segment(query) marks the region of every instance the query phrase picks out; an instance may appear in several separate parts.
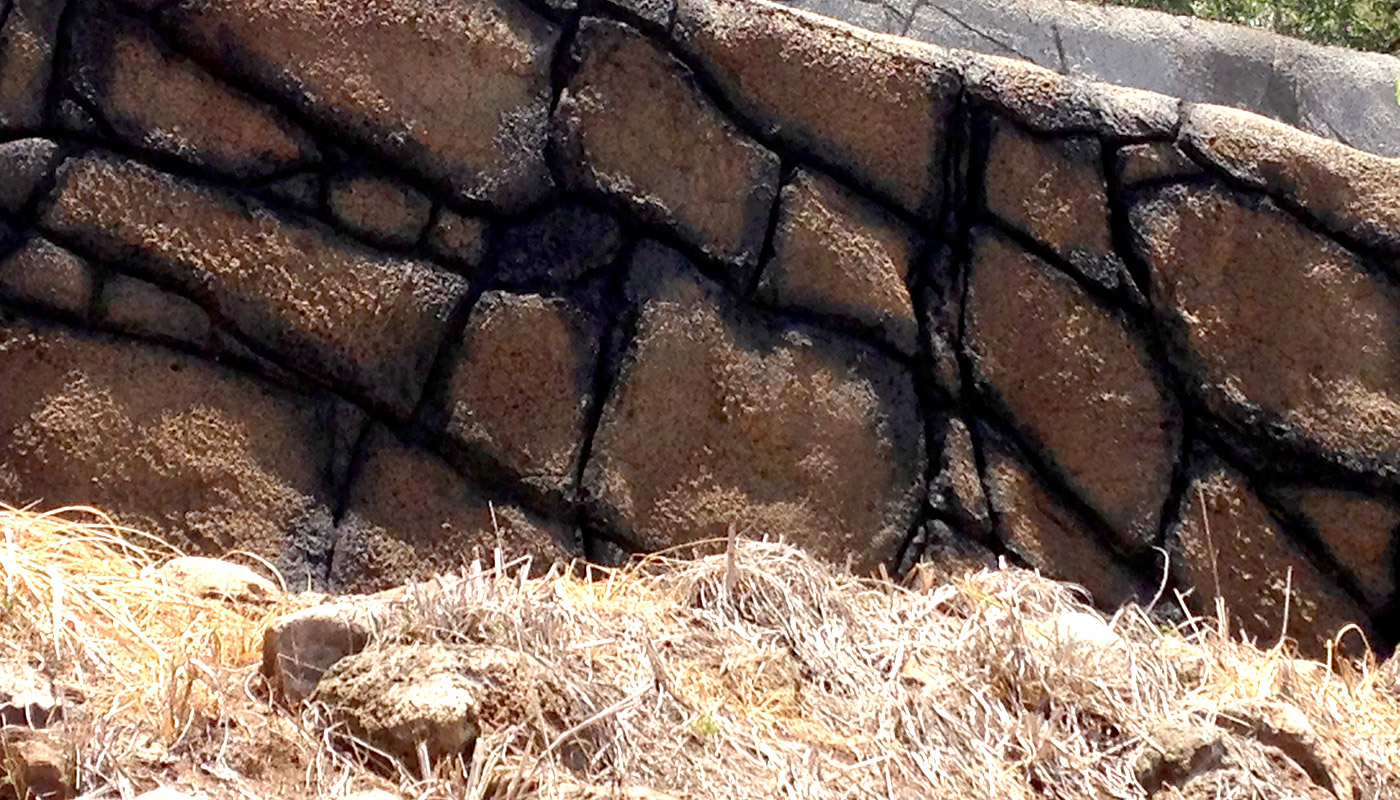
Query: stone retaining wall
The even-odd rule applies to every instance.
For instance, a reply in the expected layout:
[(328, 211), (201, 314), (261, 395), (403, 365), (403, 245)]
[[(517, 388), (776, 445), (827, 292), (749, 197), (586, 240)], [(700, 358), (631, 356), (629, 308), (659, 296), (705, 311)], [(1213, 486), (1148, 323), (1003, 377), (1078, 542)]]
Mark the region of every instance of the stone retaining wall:
[(272, 556), (293, 582), (365, 591), (451, 567), (499, 543), (514, 553), (609, 560), (727, 534), (782, 535), (829, 559), (899, 574), (920, 558), (976, 566), (1003, 558), (1084, 584), (1103, 605), (1156, 596), (1163, 579), (1202, 611), (1224, 596), (1244, 631), (1272, 642), (1283, 623), (1308, 648), (1352, 620), (1383, 644), (1393, 642), (1400, 476), (1400, 165), (1244, 112), (1074, 79), (1024, 63), (875, 34), (757, 0), (121, 0), (7, 0), (0, 14), (0, 497), (15, 503), (91, 504), (201, 552), (243, 547)]

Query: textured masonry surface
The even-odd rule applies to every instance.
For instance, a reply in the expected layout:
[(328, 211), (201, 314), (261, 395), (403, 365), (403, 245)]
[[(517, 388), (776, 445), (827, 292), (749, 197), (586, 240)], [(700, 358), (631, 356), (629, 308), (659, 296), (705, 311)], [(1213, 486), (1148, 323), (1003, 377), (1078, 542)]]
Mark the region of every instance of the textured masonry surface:
[(1351, 621), (1384, 647), (1395, 644), (1400, 477), (1400, 164), (1241, 111), (1065, 77), (1029, 64), (883, 36), (757, 0), (8, 0), (0, 4), (0, 498), (12, 503), (92, 504), (199, 551), (247, 548), (271, 556), (294, 582), (366, 590), (457, 565), (500, 544), (510, 555), (605, 560), (726, 535), (781, 535), (857, 570), (900, 573), (922, 559), (963, 566), (1010, 560), (1083, 584), (1103, 606), (1178, 591), (1199, 611), (1224, 597), (1245, 632), (1272, 642), (1288, 613), (1289, 634), (1311, 649)]

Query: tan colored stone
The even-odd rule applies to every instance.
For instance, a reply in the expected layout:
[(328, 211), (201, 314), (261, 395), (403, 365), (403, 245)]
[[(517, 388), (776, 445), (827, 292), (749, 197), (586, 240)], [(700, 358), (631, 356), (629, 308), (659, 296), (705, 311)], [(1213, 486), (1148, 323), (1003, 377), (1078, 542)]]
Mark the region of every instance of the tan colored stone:
[(58, 144), (54, 141), (41, 138), (24, 138), (0, 144), (0, 212), (19, 213), (35, 194), (36, 190), (51, 174), (60, 159)]
[(1114, 154), (1119, 183), (1126, 186), (1149, 180), (1174, 180), (1195, 178), (1203, 175), (1203, 170), (1174, 144), (1155, 142), (1122, 147)]
[(333, 399), (291, 394), (193, 357), (151, 346), (10, 324), (0, 327), (0, 385), (5, 386), (6, 403), (0, 404), (0, 464), (15, 477), (11, 503), (39, 502), (42, 508), (89, 504), (109, 511), (119, 523), (163, 537), (189, 550), (210, 553), (241, 547), (275, 560), (289, 577), (302, 569), (295, 549), (330, 531), (316, 528), (317, 508), (325, 518), (323, 476), (329, 433), (324, 422)]
[(1023, 462), (1004, 448), (993, 448), (987, 455), (987, 484), (991, 503), (1007, 546), (1032, 565), (1052, 577), (1085, 587), (1098, 607), (1111, 607), (1135, 599), (1139, 590), (1139, 581), (1111, 556), (1076, 514), (1053, 497)]
[(480, 219), (461, 215), (449, 209), (440, 209), (426, 239), (426, 245), (433, 255), (458, 267), (473, 269), (479, 266), (484, 255), (486, 243), (486, 224)]
[(299, 703), (311, 695), (324, 673), (342, 659), (364, 649), (382, 622), (377, 615), (382, 613), (383, 604), (351, 600), (314, 606), (280, 616), (271, 623), (264, 633), (261, 670), (274, 698), (289, 705)]
[[(1223, 599), (1237, 627), (1267, 648), (1284, 635), (1297, 641), (1305, 653), (1325, 653), (1325, 643), (1345, 625), (1355, 622), (1367, 628), (1367, 616), (1327, 580), (1295, 545), (1237, 473), (1217, 464), (1194, 479), (1182, 504), (1183, 516), (1177, 531), (1180, 554), (1190, 586), (1194, 589), (1193, 601), (1204, 611), (1214, 612), (1216, 597)], [(1282, 628), (1287, 607), (1287, 631)]]
[(729, 526), (784, 538), (838, 564), (849, 558), (860, 573), (893, 562), (921, 501), (925, 460), (922, 427), (911, 375), (901, 366), (869, 347), (803, 327), (770, 331), (761, 320), (734, 311), (714, 285), (692, 273), (678, 254), (649, 242), (640, 248), (631, 266), (632, 291), (641, 305), (638, 331), (596, 434), (584, 482), (590, 501), (618, 520), (647, 549), (724, 536)]
[(680, 237), (709, 254), (739, 268), (741, 283), (762, 248), (770, 210), (778, 189), (779, 158), (745, 136), (711, 105), (689, 70), (642, 35), (619, 23), (586, 17), (574, 45), (581, 64), (560, 99), (556, 127), (565, 163), (571, 166), (574, 183), (622, 201), (646, 219), (675, 228)]
[(432, 202), (417, 190), (391, 178), (360, 174), (337, 177), (331, 180), (327, 194), (327, 204), (330, 212), (338, 222), (351, 231), (380, 244), (403, 247), (416, 243), (429, 221)]
[(1130, 212), (1140, 248), (1151, 267), (1153, 304), (1168, 320), (1199, 391), (1214, 412), (1275, 442), (1283, 435), (1301, 439), (1348, 466), (1379, 471), (1393, 477), (1400, 473), (1400, 346), (1400, 290), (1370, 272), (1348, 252), (1304, 228), (1267, 204), (1253, 206), (1222, 190), (1170, 186), (1147, 194)]
[(315, 158), (316, 149), (308, 136), (270, 106), (236, 92), (188, 59), (165, 50), (154, 31), (132, 17), (85, 4), (75, 15), (73, 31), (73, 61), (78, 65), (66, 79), (110, 127), (117, 137), (131, 146), (172, 155), (199, 167), (221, 173), (239, 180), (256, 180)]
[(527, 482), (543, 489), (564, 492), (572, 487), (584, 436), (584, 413), (591, 397), (598, 350), (599, 328), (564, 300), (489, 291), (478, 301), (462, 334), (460, 357), (449, 373), (444, 400), (444, 433), (468, 448), (482, 451)]
[(466, 287), (461, 277), (420, 262), (394, 258), (347, 243), (313, 223), (284, 220), (254, 201), (206, 188), (144, 166), (103, 155), (71, 160), (60, 169), (58, 196), (43, 218), (43, 225), (81, 241), (105, 259), (136, 262), (193, 295), (209, 297), (238, 330), (293, 362), (299, 368), (351, 386), (406, 418), (416, 403), (449, 316)]
[(473, 484), (435, 455), (405, 444), (381, 428), (376, 428), (367, 444), (363, 464), (350, 491), (346, 519), (341, 525), (331, 566), (331, 582), (343, 591), (371, 592), (438, 573), (458, 570), (467, 562), (477, 558), (489, 560), (493, 549), (501, 546), (507, 558), (531, 555), (535, 571), (543, 571), (551, 563), (577, 555), (580, 548), (564, 533), (545, 528), (544, 524), (509, 504), (492, 502), (481, 488)]
[(181, 556), (166, 562), (153, 570), (152, 575), (157, 581), (176, 588), (198, 598), (227, 601), (264, 604), (273, 602), (283, 595), (282, 590), (274, 583), (245, 566), (219, 559), (195, 556)]
[(955, 61), (948, 51), (899, 38), (879, 35), (814, 14), (772, 4), (727, 0), (679, 0), (674, 31), (677, 41), (701, 60), (707, 73), (742, 113), (789, 146), (814, 153), (910, 213), (932, 218), (939, 212), (942, 190), (941, 161), (948, 122), (958, 90)]
[(0, 297), (52, 311), (80, 317), (86, 316), (91, 301), (94, 279), (91, 267), (82, 260), (68, 251), (41, 237), (33, 237), (11, 255), (0, 261)]
[(831, 178), (803, 169), (783, 189), (773, 257), (764, 264), (757, 295), (766, 302), (850, 318), (879, 333), (892, 344), (910, 356), (917, 351), (918, 327), (907, 283), (917, 249), (915, 234), (875, 204), (856, 196)]
[(45, 103), (52, 72), (52, 63), (60, 16), (66, 3), (60, 0), (11, 0), (0, 31), (0, 129), (37, 129), (43, 124)]
[(1396, 549), (1397, 537), (1400, 533), (1400, 510), (1394, 503), (1337, 489), (1310, 488), (1281, 491), (1313, 524), (1320, 538), (1340, 561), (1357, 579), (1373, 604), (1378, 606), (1395, 592)]
[(133, 334), (180, 341), (200, 348), (210, 342), (211, 324), (207, 313), (194, 302), (142, 280), (119, 274), (108, 275), (103, 284), (101, 305), (107, 322)]
[(1400, 254), (1400, 159), (1370, 154), (1243, 110), (1210, 105), (1189, 105), (1183, 118), (1182, 139), (1187, 145), (1238, 178), (1296, 202), (1334, 229)]
[(1145, 350), (1129, 333), (1124, 318), (1102, 307), (1071, 278), (1002, 239), (986, 235), (975, 243), (969, 292), (966, 339), (978, 377), (994, 390), (1018, 423), (1030, 431), (1078, 494), (1107, 520), (1126, 549), (1134, 552), (1151, 545), (1158, 533), (1161, 510), (1168, 494), (1180, 436), (1180, 414), (1160, 391)]
[(266, 92), (350, 140), (375, 151), (460, 199), (486, 202), (506, 211), (518, 210), (541, 197), (551, 185), (544, 158), (551, 98), (550, 71), (560, 31), (518, 0), (444, 0), (427, 4), (413, 0), (359, 0), (351, 5), (300, 0), (178, 0), (163, 15), (175, 38), (207, 59), (216, 60)]

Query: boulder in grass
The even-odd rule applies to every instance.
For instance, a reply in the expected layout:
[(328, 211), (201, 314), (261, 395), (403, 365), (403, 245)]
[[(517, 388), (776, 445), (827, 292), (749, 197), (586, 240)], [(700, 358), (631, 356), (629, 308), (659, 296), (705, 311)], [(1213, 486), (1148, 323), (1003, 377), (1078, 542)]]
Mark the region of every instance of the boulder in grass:
[(214, 600), (263, 604), (272, 603), (284, 594), (277, 585), (244, 566), (213, 558), (187, 556), (173, 559), (153, 570), (153, 577), (161, 583), (182, 590), (195, 597)]

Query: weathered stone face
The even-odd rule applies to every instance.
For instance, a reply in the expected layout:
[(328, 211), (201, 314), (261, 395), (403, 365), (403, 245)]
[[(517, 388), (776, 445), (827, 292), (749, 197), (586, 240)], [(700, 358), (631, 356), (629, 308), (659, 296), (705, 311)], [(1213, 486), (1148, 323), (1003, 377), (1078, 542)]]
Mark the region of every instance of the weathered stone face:
[(0, 28), (0, 130), (10, 129), (31, 130), (40, 126), (44, 118), (44, 106), (52, 71), (52, 63), (59, 21), (64, 5), (60, 0), (14, 0), (6, 5), (8, 11)]
[(1161, 511), (1168, 493), (1180, 435), (1179, 411), (1162, 393), (1143, 346), (1129, 334), (1123, 318), (1101, 307), (1069, 277), (996, 236), (981, 236), (974, 250), (968, 302), (966, 342), (978, 376), (1038, 443), (1079, 494), (1111, 524), (1124, 548), (1134, 552), (1150, 545), (1158, 533)]
[(1321, 488), (1289, 488), (1279, 493), (1312, 524), (1320, 540), (1329, 548), (1342, 566), (1349, 570), (1361, 586), (1371, 604), (1378, 606), (1396, 590), (1396, 546), (1400, 530), (1400, 510), (1393, 502), (1341, 490)]
[(685, 240), (715, 258), (733, 265), (741, 282), (762, 248), (766, 224), (777, 190), (779, 158), (741, 133), (712, 106), (687, 68), (644, 37), (619, 23), (590, 18), (583, 20), (573, 48), (581, 64), (560, 99), (555, 132), (576, 184), (626, 205), (647, 220), (675, 229)]
[(310, 0), (182, 0), (167, 8), (161, 17), (182, 45), (255, 83), (263, 91), (460, 199), (481, 201), (505, 209), (517, 209), (540, 197), (552, 184), (543, 160), (550, 98), (549, 70), (560, 32), (517, 0), (454, 0), (425, 4), (409, 0), (367, 0), (346, 5)]
[(103, 282), (100, 306), (106, 322), (131, 333), (157, 339), (167, 339), (199, 347), (207, 346), (211, 333), (211, 324), (207, 313), (196, 304), (187, 299), (142, 280), (123, 275), (109, 275)]
[(77, 317), (85, 317), (92, 300), (94, 278), (90, 266), (71, 253), (41, 237), (35, 237), (26, 242), (8, 257), (0, 260), (0, 297), (10, 301)]
[(741, 0), (680, 0), (677, 5), (674, 35), (684, 48), (698, 56), (711, 79), (720, 85), (731, 103), (790, 147), (809, 150), (910, 213), (934, 218), (942, 201), (941, 157), (954, 98), (959, 87), (950, 53), (910, 42), (868, 35), (855, 29), (837, 30), (808, 14), (770, 7), (756, 7)]
[(1311, 232), (1267, 204), (1247, 204), (1227, 191), (1174, 187), (1148, 193), (1132, 212), (1143, 253), (1151, 267), (1152, 299), (1176, 339), (1186, 376), (1213, 411), (1250, 432), (1255, 439), (1321, 451), (1326, 457), (1359, 469), (1378, 470), (1393, 480), (1400, 469), (1400, 318), (1400, 291), (1339, 246)]
[(327, 204), (332, 217), (346, 229), (373, 242), (390, 247), (407, 247), (417, 242), (428, 224), (432, 205), (429, 199), (411, 187), (391, 179), (365, 174), (338, 176), (331, 181), (327, 194)]
[(42, 138), (24, 138), (0, 144), (0, 213), (19, 213), (32, 198), (43, 181), (49, 176), (60, 159), (57, 142)]
[(729, 308), (714, 286), (690, 272), (675, 253), (650, 244), (641, 247), (631, 266), (634, 292), (641, 305), (637, 333), (605, 411), (585, 473), (585, 489), (592, 501), (606, 505), (645, 548), (658, 548), (724, 535), (729, 525), (784, 537), (824, 557), (841, 561), (849, 556), (862, 573), (895, 556), (921, 500), (924, 463), (922, 428), (909, 371), (873, 350), (804, 328), (774, 330)]
[(461, 278), (421, 263), (385, 256), (351, 245), (314, 226), (286, 221), (255, 205), (157, 171), (109, 157), (98, 156), (72, 160), (63, 166), (56, 198), (42, 221), (47, 228), (80, 241), (106, 259), (135, 261), (145, 271), (185, 288), (193, 296), (213, 302), (248, 337), (278, 352), (306, 370), (344, 380), (405, 417), (411, 412), (442, 334), (442, 326), (466, 286)]

